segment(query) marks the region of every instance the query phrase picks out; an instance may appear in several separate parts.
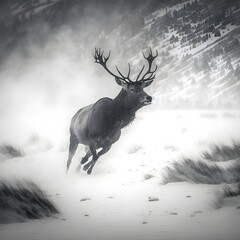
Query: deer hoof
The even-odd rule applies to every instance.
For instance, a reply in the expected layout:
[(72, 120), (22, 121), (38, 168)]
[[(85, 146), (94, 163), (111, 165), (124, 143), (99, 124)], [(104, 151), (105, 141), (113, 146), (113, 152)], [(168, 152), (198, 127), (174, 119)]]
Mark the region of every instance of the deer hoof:
[(88, 169), (90, 165), (88, 164), (87, 164), (83, 166), (83, 170), (85, 171), (88, 170)]
[(88, 175), (90, 175), (92, 171), (90, 168), (87, 172)]
[(83, 164), (87, 162), (88, 160), (88, 158), (84, 158), (84, 156), (81, 161), (81, 164)]

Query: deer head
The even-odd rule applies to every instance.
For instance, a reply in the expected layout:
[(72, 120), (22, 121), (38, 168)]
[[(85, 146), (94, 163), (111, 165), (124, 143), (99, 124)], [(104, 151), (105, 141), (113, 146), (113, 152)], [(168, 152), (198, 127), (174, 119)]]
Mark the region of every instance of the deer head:
[(121, 86), (124, 91), (125, 95), (124, 97), (126, 102), (130, 102), (134, 104), (138, 107), (136, 108), (141, 108), (142, 106), (151, 104), (152, 100), (152, 97), (147, 94), (143, 89), (151, 84), (155, 78), (155, 73), (157, 69), (157, 64), (153, 70), (152, 68), (152, 64), (154, 60), (158, 55), (158, 53), (156, 50), (156, 55), (154, 56), (150, 47), (149, 53), (146, 57), (144, 53), (143, 52), (143, 57), (147, 60), (148, 64), (147, 72), (143, 73), (145, 66), (146, 65), (144, 65), (134, 81), (130, 79), (131, 68), (129, 62), (128, 65), (128, 72), (126, 76), (123, 75), (120, 71), (118, 67), (116, 65), (116, 69), (119, 75), (114, 74), (113, 72), (109, 70), (107, 66), (107, 62), (110, 57), (111, 52), (110, 50), (108, 56), (104, 56), (104, 51), (101, 51), (101, 49), (96, 49), (95, 47), (95, 51), (93, 55), (95, 59), (95, 63), (97, 63), (103, 66), (106, 71), (110, 74), (115, 77), (115, 82), (116, 80), (117, 84)]

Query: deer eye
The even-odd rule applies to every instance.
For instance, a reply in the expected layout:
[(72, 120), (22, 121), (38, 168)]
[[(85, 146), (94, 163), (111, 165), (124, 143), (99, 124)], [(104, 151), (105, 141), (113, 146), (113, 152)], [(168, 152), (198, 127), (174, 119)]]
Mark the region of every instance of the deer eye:
[(133, 92), (135, 91), (134, 87), (130, 87), (129, 89), (132, 93)]

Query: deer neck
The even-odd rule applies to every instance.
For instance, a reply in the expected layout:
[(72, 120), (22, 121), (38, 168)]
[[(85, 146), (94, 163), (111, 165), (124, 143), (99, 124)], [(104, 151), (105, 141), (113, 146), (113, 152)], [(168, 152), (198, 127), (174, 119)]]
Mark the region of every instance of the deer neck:
[(118, 95), (113, 99), (113, 102), (112, 117), (115, 123), (115, 124), (120, 125), (121, 128), (124, 127), (133, 121), (135, 117), (135, 114), (138, 109), (136, 105), (133, 102), (129, 101), (129, 99), (125, 90), (122, 89)]

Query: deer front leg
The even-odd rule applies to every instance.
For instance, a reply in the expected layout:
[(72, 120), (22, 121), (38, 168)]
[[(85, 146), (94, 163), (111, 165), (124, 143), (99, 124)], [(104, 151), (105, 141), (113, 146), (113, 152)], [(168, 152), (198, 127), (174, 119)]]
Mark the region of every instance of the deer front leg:
[(75, 138), (71, 135), (70, 138), (69, 150), (69, 154), (67, 163), (67, 167), (66, 172), (68, 172), (72, 159), (75, 153), (78, 146), (78, 143)]
[(82, 159), (78, 166), (76, 170), (78, 173), (81, 169), (81, 165), (87, 162), (90, 156), (91, 158), (92, 154), (88, 146), (85, 148), (86, 155), (85, 153), (85, 155)]
[[(95, 165), (96, 161), (95, 160), (95, 164), (93, 158), (89, 163), (85, 164), (83, 168), (84, 171), (88, 170), (91, 165)], [(97, 154), (98, 156), (98, 158), (109, 150), (110, 148), (107, 150), (107, 148), (102, 148), (102, 150)]]
[(91, 141), (93, 142), (90, 142), (89, 146), (90, 152), (92, 155), (92, 160), (88, 163), (84, 165), (83, 170), (86, 171), (92, 163), (92, 162), (97, 160), (99, 156), (97, 154), (96, 145), (97, 145), (95, 141)]
[(98, 153), (98, 157), (94, 162), (94, 160), (93, 158), (91, 162), (86, 165), (88, 165), (86, 169), (88, 169), (87, 174), (91, 174), (93, 168), (96, 163), (98, 158), (102, 155), (106, 153), (110, 150), (111, 146), (112, 145), (110, 145), (106, 147), (102, 147), (104, 148)]
[(92, 154), (90, 150), (88, 150), (85, 156), (82, 158), (81, 163), (82, 164), (86, 163), (87, 162), (89, 158)]

